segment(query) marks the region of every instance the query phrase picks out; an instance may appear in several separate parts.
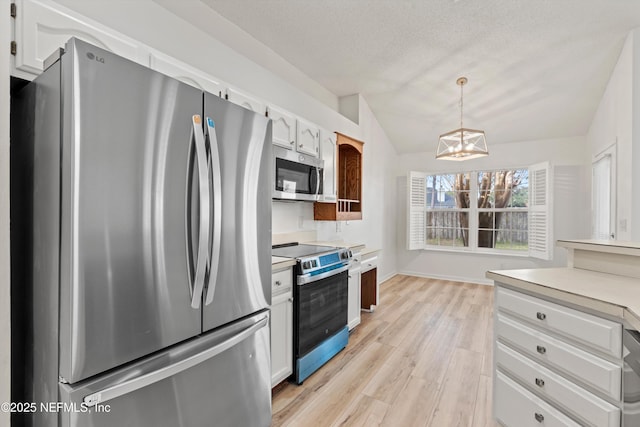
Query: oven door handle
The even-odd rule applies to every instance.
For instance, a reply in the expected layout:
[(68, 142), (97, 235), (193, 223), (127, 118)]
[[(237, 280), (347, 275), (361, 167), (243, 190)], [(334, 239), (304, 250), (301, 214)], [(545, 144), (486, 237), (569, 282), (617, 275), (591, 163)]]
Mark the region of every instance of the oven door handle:
[(297, 285), (303, 285), (321, 280), (331, 276), (339, 274), (348, 270), (350, 265), (345, 265), (341, 267), (320, 274), (314, 275), (306, 275), (298, 276), (297, 281)]

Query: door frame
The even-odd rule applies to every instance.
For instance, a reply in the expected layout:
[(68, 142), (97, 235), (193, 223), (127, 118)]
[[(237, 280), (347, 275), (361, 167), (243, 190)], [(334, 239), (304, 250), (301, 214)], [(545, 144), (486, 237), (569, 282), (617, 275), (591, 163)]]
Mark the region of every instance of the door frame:
[(594, 207), (595, 201), (593, 191), (594, 187), (593, 178), (593, 171), (594, 167), (597, 163), (605, 158), (610, 158), (610, 235), (612, 239), (616, 240), (618, 235), (617, 230), (617, 141), (593, 156), (591, 166), (591, 229), (593, 233), (593, 227), (595, 216), (595, 211)]

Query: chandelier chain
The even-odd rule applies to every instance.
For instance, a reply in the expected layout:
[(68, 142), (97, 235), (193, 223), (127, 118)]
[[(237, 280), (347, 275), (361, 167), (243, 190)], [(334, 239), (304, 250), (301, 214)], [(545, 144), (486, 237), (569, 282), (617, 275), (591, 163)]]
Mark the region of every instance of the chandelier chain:
[(461, 95), (460, 102), (460, 127), (462, 130), (463, 126), (463, 90), (464, 84), (460, 84)]

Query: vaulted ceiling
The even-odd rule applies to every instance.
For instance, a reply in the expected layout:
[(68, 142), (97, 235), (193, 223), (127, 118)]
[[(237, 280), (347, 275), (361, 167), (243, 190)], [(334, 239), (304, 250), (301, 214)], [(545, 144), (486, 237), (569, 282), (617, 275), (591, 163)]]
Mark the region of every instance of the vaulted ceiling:
[(489, 144), (585, 135), (629, 31), (640, 26), (640, 1), (636, 0), (231, 0), (199, 0), (249, 34), (337, 96), (361, 93), (399, 152), (416, 152), (434, 149), (439, 135), (459, 127), (460, 113), (459, 107), (460, 89), (455, 83), (458, 77), (465, 76), (470, 80), (464, 89), (464, 126), (484, 130)]

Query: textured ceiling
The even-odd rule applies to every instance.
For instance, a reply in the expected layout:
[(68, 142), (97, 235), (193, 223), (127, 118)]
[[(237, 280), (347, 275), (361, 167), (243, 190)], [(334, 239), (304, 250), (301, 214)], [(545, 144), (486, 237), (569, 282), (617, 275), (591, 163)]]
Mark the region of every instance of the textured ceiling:
[(439, 134), (459, 128), (459, 88), (455, 83), (457, 77), (466, 76), (470, 80), (464, 89), (464, 126), (486, 130), (488, 144), (585, 135), (622, 47), (625, 37), (630, 30), (640, 26), (640, 0), (261, 0), (200, 0), (205, 4), (248, 33), (337, 96), (361, 93), (399, 152), (434, 150)]

